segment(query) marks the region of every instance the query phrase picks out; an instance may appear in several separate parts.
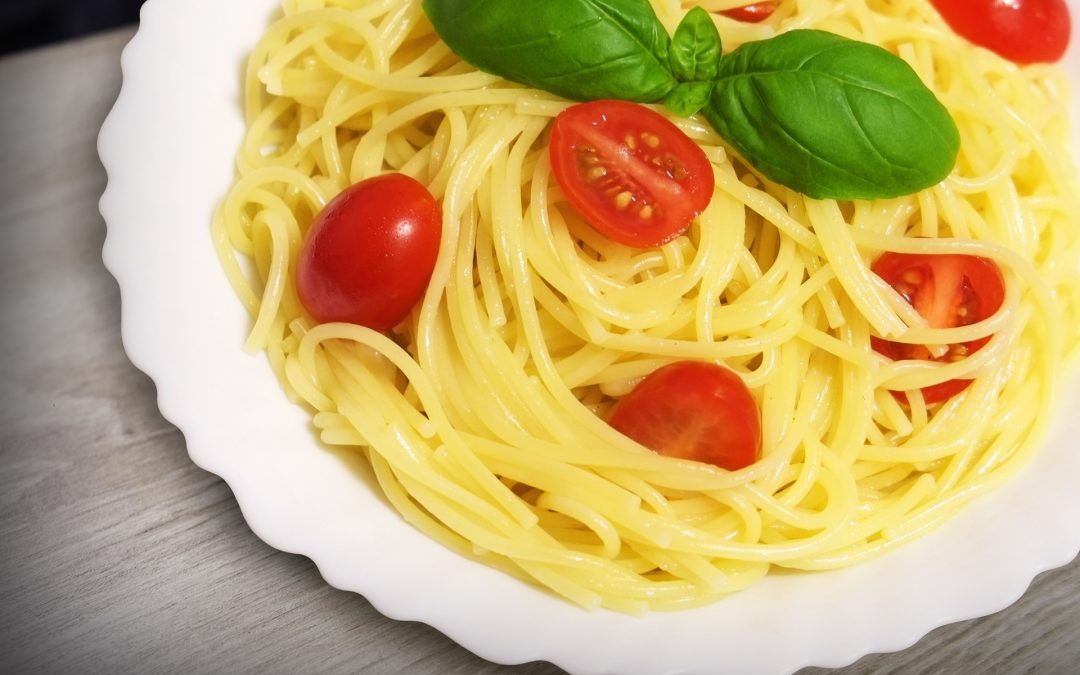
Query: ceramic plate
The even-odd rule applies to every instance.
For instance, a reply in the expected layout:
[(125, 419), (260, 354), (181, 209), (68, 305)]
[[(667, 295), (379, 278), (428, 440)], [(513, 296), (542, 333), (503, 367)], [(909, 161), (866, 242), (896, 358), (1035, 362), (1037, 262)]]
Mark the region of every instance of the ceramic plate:
[[(404, 523), (378, 494), (363, 466), (317, 444), (307, 414), (287, 401), (264, 358), (241, 351), (249, 320), (221, 273), (208, 233), (211, 214), (233, 179), (233, 160), (244, 129), (239, 102), (243, 60), (278, 10), (276, 0), (150, 0), (143, 9), (141, 28), (123, 54), (124, 88), (100, 135), (100, 154), (110, 180), (100, 206), (109, 228), (103, 257), (121, 287), (123, 341), (132, 361), (156, 381), (161, 412), (184, 433), (192, 460), (229, 483), (252, 530), (273, 547), (312, 558), (329, 584), (362, 594), (388, 617), (426, 622), (476, 654), (501, 664), (548, 660), (574, 673), (644, 673), (683, 672), (780, 673), (810, 665), (842, 667), (866, 653), (901, 650), (941, 624), (993, 613), (1018, 599), (1038, 572), (1070, 562), (1080, 549), (1080, 451), (1080, 415), (1063, 416), (1034, 462), (1016, 479), (976, 503), (939, 530), (878, 560), (836, 572), (771, 576), (757, 586), (705, 608), (633, 618), (605, 611), (587, 612), (440, 547)], [(1069, 71), (1080, 81), (1080, 29), (1075, 29)], [(1072, 380), (1063, 405), (1080, 405), (1080, 381)], [(1080, 17), (1080, 0), (1069, 0), (1074, 17)], [(1074, 128), (1080, 130), (1080, 116), (1074, 108)]]

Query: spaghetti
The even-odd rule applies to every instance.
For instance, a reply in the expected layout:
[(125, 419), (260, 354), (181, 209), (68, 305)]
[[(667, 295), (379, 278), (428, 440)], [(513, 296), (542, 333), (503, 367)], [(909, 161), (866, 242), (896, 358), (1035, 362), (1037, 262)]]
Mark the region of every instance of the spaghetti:
[[(459, 61), (436, 36), (416, 0), (285, 0), (284, 15), (271, 26), (249, 59), (244, 94), (248, 131), (238, 158), (238, 178), (213, 221), (214, 242), (229, 279), (254, 320), (246, 349), (265, 352), (289, 396), (310, 410), (323, 443), (355, 447), (366, 455), (386, 497), (408, 522), (452, 549), (547, 588), (583, 606), (636, 613), (704, 604), (760, 580), (773, 567), (820, 571), (880, 555), (936, 525), (1023, 466), (1045, 430), (1063, 366), (1080, 354), (1080, 190), (1070, 161), (1064, 78), (1049, 66), (1018, 68), (955, 37), (925, 1), (784, 2), (766, 24), (743, 24), (717, 19), (727, 47), (795, 28), (817, 28), (882, 45), (908, 62), (951, 112), (962, 134), (961, 153), (954, 173), (939, 185), (909, 197), (855, 203), (812, 200), (756, 176), (698, 117), (673, 120), (705, 150), (713, 165), (717, 187), (711, 203), (685, 234), (659, 249), (634, 250), (606, 240), (566, 208), (547, 159), (546, 130), (568, 101), (479, 72)], [(423, 301), (393, 333), (384, 335), (353, 324), (314, 324), (298, 302), (292, 279), (301, 242), (317, 212), (348, 185), (387, 171), (403, 172), (427, 185), (443, 206), (440, 257)], [(735, 472), (654, 454), (617, 433), (604, 421), (614, 403), (659, 366), (684, 358), (722, 362), (742, 376), (761, 409), (763, 455), (754, 465)], [(997, 263), (1006, 280), (1005, 302), (992, 317), (962, 328), (931, 329), (904, 299), (870, 272), (870, 263), (883, 252), (978, 254)], [(870, 349), (871, 336), (938, 346), (994, 336), (979, 352), (950, 364), (887, 360)], [(937, 406), (924, 403), (919, 388), (956, 377), (975, 380), (963, 393)], [(670, 33), (686, 10), (674, 0), (652, 0)], [(741, 3), (716, 0), (706, 7), (718, 11)], [(905, 406), (889, 390), (907, 391)]]

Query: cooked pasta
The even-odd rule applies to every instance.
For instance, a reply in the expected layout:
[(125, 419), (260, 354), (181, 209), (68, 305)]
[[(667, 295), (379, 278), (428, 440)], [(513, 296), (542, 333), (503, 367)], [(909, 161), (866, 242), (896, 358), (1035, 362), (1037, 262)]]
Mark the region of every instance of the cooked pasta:
[[(387, 500), (407, 522), (454, 550), (539, 585), (583, 606), (635, 613), (700, 605), (753, 584), (774, 568), (819, 570), (852, 564), (882, 554), (935, 526), (1020, 469), (1043, 437), (1065, 367), (1076, 362), (1080, 329), (1080, 191), (1069, 150), (1065, 78), (1050, 66), (1017, 67), (954, 36), (924, 0), (784, 1), (770, 22), (746, 25), (718, 18), (726, 49), (793, 28), (817, 28), (881, 45), (907, 61), (952, 113), (963, 139), (956, 169), (942, 184), (903, 198), (854, 202), (816, 201), (765, 180), (744, 162), (699, 118), (671, 119), (706, 151), (717, 183), (711, 203), (686, 233), (660, 248), (631, 249), (600, 236), (568, 207), (547, 161), (547, 129), (569, 101), (474, 70), (441, 43), (416, 0), (288, 0), (251, 55), (244, 92), (247, 128), (235, 183), (213, 220), (214, 243), (231, 283), (253, 319), (246, 350), (265, 353), (288, 395), (310, 411), (322, 442), (364, 453)], [(314, 323), (298, 301), (293, 279), (300, 245), (320, 208), (350, 184), (391, 170), (415, 177), (440, 201), (443, 217), (439, 258), (425, 296), (406, 321), (386, 335), (351, 323)], [(759, 461), (738, 472), (655, 454), (618, 433), (605, 421), (614, 403), (660, 365), (687, 359), (717, 361), (740, 374), (761, 410), (762, 452)], [(1005, 303), (992, 317), (961, 328), (931, 328), (902, 296), (870, 271), (870, 264), (885, 251), (973, 254), (995, 261), (1005, 277)], [(873, 335), (915, 344), (944, 345), (994, 336), (972, 356), (949, 363), (886, 359), (870, 348)], [(937, 405), (924, 402), (921, 387), (956, 378), (975, 380), (963, 393)], [(671, 33), (691, 2), (652, 0), (659, 17)], [(743, 2), (716, 0), (707, 9), (726, 9)], [(889, 391), (906, 391), (906, 405)]]

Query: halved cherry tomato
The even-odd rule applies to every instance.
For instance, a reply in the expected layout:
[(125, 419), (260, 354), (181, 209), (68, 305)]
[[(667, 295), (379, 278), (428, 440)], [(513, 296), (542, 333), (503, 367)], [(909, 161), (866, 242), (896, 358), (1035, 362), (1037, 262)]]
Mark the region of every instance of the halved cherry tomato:
[[(986, 319), (996, 313), (1004, 301), (1005, 289), (1000, 271), (993, 261), (976, 256), (947, 254), (907, 254), (890, 252), (880, 256), (871, 269), (909, 301), (932, 328), (948, 328), (969, 325)], [(969, 342), (950, 345), (947, 354), (935, 358), (925, 346), (900, 343), (872, 337), (873, 349), (894, 360), (915, 359), (952, 362), (962, 359), (978, 350), (989, 341), (989, 337)], [(972, 380), (956, 379), (923, 388), (922, 395), (927, 404), (944, 401), (966, 388)], [(901, 392), (898, 397), (906, 401)]]
[(761, 429), (758, 408), (741, 378), (729, 369), (710, 362), (683, 361), (670, 364), (651, 373), (617, 404), (609, 422), (617, 430), (659, 454), (709, 463), (733, 471), (748, 466), (756, 461), (761, 440)]
[(653, 247), (669, 242), (688, 228), (695, 216), (705, 209), (713, 195), (714, 179), (711, 163), (699, 146), (666, 118), (643, 105), (617, 100), (600, 100), (571, 106), (558, 115), (552, 127), (550, 155), (554, 176), (569, 201), (594, 228), (614, 241), (636, 247)]
[(330, 201), (318, 215), (307, 236), (299, 257), (296, 281), (300, 302), (318, 322), (351, 322), (384, 332), (401, 322), (421, 298), (430, 280), (438, 252), (441, 233), (441, 209), (425, 186), (408, 176), (393, 173), (370, 178), (351, 186)]
[(751, 23), (759, 23), (769, 17), (775, 10), (777, 6), (776, 2), (769, 1), (755, 3), (719, 12), (728, 17), (742, 22)]
[(973, 43), (989, 49), (1008, 59), (1020, 64), (1058, 61), (1066, 50), (1070, 39), (1071, 27), (1069, 11), (1065, 0), (931, 0), (936, 9), (955, 32)]

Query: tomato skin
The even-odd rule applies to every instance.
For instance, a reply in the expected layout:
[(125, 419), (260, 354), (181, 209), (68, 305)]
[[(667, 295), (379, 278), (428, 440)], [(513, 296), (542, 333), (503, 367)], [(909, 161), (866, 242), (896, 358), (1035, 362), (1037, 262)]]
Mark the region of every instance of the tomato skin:
[(402, 174), (392, 173), (367, 179), (351, 186), (331, 200), (317, 216), (304, 242), (298, 261), (296, 286), (300, 301), (315, 320), (321, 323), (342, 321), (362, 325), (378, 331), (387, 331), (402, 321), (422, 297), (429, 282), (438, 253), (442, 227), (440, 207), (427, 188), (412, 178)]
[(1069, 11), (1065, 0), (931, 0), (932, 4), (955, 32), (973, 43), (991, 50), (1003, 57), (1019, 64), (1056, 62), (1064, 55), (1070, 39), (1071, 27)]
[(738, 21), (748, 23), (760, 23), (769, 17), (776, 10), (777, 2), (768, 1), (755, 3), (719, 12), (723, 15)]
[[(889, 252), (881, 256), (872, 266), (872, 271), (888, 283), (911, 303), (932, 328), (950, 328), (968, 325), (982, 321), (995, 314), (1004, 302), (1005, 290), (1002, 275), (994, 261), (975, 256), (955, 254), (908, 254)], [(871, 344), (876, 351), (893, 360), (914, 359), (949, 362), (961, 359), (979, 350), (989, 341), (989, 337), (949, 346), (949, 352), (939, 357), (934, 357), (925, 346), (900, 343), (872, 337)], [(946, 400), (965, 389), (972, 380), (957, 379), (922, 388), (922, 396), (928, 405)], [(899, 399), (906, 401), (901, 391), (896, 393)]]
[(558, 115), (552, 127), (549, 152), (554, 176), (569, 201), (596, 230), (618, 243), (642, 248), (662, 245), (679, 236), (708, 205), (715, 186), (712, 165), (702, 149), (666, 118), (645, 106), (621, 100), (599, 100), (571, 106)]
[(756, 461), (761, 441), (760, 416), (755, 402), (742, 379), (732, 371), (715, 363), (694, 361), (682, 361), (667, 365), (651, 373), (617, 404), (608, 423), (618, 431), (660, 454), (707, 463), (732, 471), (751, 465)]

